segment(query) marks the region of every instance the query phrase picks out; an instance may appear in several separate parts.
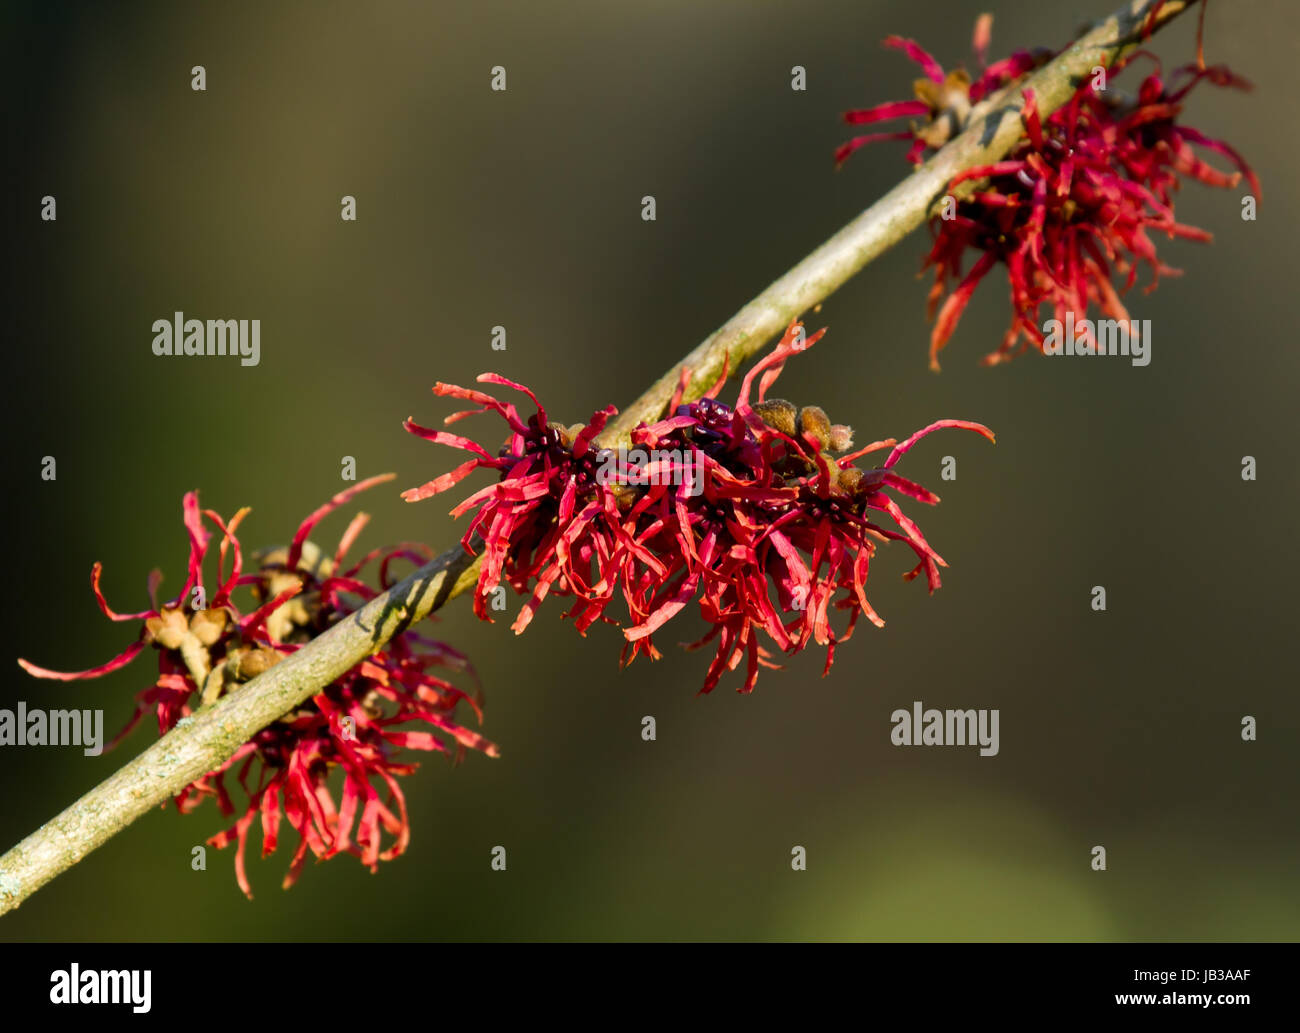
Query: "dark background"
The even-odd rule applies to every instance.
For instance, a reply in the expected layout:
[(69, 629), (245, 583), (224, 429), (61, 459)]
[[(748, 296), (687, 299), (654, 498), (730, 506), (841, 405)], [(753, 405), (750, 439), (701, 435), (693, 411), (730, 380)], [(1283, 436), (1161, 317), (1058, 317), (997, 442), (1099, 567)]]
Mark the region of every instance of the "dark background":
[[(945, 496), (937, 510), (909, 507), (952, 566), (936, 596), (897, 579), (909, 558), (886, 552), (874, 567), (872, 599), (889, 625), (861, 628), (824, 681), (819, 650), (762, 676), (756, 694), (695, 697), (708, 657), (676, 652), (620, 672), (616, 630), (578, 638), (550, 604), (523, 638), (475, 620), (463, 599), (448, 606), (434, 632), (472, 654), (487, 690), (486, 732), (504, 751), (454, 768), (433, 757), (405, 784), (415, 833), (408, 853), (372, 876), (350, 857), (307, 868), (293, 891), (278, 889), (296, 836), (265, 862), (250, 843), (251, 904), (235, 886), (229, 850), (192, 872), (189, 850), (225, 825), (215, 810), (153, 812), (0, 921), (0, 939), (450, 938), (1295, 939), (1300, 928), (1294, 637), (1295, 517), (1295, 5), (1264, 0), (1209, 7), (1206, 54), (1255, 80), (1254, 94), (1197, 89), (1186, 121), (1239, 147), (1264, 180), (1258, 222), (1240, 220), (1240, 190), (1185, 189), (1178, 217), (1216, 232), (1213, 246), (1159, 240), (1162, 258), (1186, 272), (1130, 307), (1154, 325), (1152, 365), (1027, 357), (992, 371), (977, 364), (1007, 325), (1004, 278), (982, 286), (934, 376), (926, 367), (922, 233), (909, 238), (832, 297), (812, 323), (832, 327), (823, 343), (787, 368), (780, 393), (853, 424), (864, 442), (955, 415), (992, 425), (998, 446), (953, 431), (919, 445), (902, 468)], [(841, 110), (908, 96), (916, 67), (878, 44), (891, 31), (917, 38), (947, 66), (966, 61), (977, 4), (946, 2), (683, 3), (7, 4), (4, 25), (9, 169), (7, 478), (6, 655), (73, 670), (111, 657), (134, 633), (100, 617), (86, 580), (99, 559), (110, 603), (136, 610), (155, 564), (173, 593), (185, 577), (180, 495), (191, 487), (223, 514), (251, 504), (245, 543), (284, 542), (302, 517), (339, 488), (340, 456), (357, 456), (360, 474), (399, 473), (363, 501), (374, 518), (360, 547), (413, 538), (443, 549), (460, 535), (442, 499), (408, 506), (396, 496), (460, 459), (399, 429), (408, 414), (431, 425), (452, 408), (428, 389), (491, 369), (534, 386), (559, 420), (628, 401), (737, 308), (906, 174), (901, 145), (880, 144), (833, 173)], [(77, 749), (0, 749), (0, 849), (16, 842), (153, 741), (144, 725), (116, 753), (85, 759)], [(917, 699), (936, 707), (1000, 708), (1001, 754), (891, 746), (889, 713)], [(261, 318), (262, 363), (153, 357), (151, 322), (178, 310), (198, 318)], [(148, 658), (93, 683), (33, 682), (9, 660), (0, 705), (104, 707), (108, 735), (124, 722), (154, 663)], [(997, 0), (993, 52), (1062, 43), (1115, 0), (1073, 4)], [(1195, 15), (1161, 32), (1152, 45), (1171, 68), (1194, 57)], [(41, 195), (57, 196), (58, 222), (39, 221)], [(489, 849), (507, 846), (509, 871), (490, 871)], [(342, 195), (358, 198), (358, 222), (339, 220)], [(508, 68), (508, 92), (488, 90), (495, 64)], [(336, 515), (318, 535), (331, 546), (348, 518)], [(492, 325), (508, 327), (508, 351), (490, 350)], [(1090, 610), (1091, 586), (1107, 587), (1108, 612)], [(807, 66), (807, 92), (789, 89), (793, 64)], [(1258, 458), (1259, 480), (1241, 481), (1241, 456)], [(58, 458), (57, 482), (40, 480), (41, 456)], [(940, 481), (942, 456), (958, 457), (958, 480)], [(790, 871), (793, 845), (808, 848), (808, 871)], [(640, 220), (642, 195), (657, 197), (658, 221)], [(1089, 869), (1095, 844), (1108, 848), (1109, 871)], [(1258, 742), (1240, 740), (1245, 714), (1259, 719)], [(190, 90), (192, 65), (207, 67), (207, 92)], [(500, 428), (484, 417), (471, 431), (494, 443)], [(657, 717), (658, 741), (640, 740), (644, 714)]]

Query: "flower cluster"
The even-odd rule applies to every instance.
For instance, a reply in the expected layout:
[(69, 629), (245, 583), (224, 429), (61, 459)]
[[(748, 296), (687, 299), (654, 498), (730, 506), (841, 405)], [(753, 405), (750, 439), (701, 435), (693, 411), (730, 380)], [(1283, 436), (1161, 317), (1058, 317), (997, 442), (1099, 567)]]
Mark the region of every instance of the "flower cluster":
[[(474, 673), (465, 657), (450, 647), (408, 630), (243, 744), (226, 762), (186, 787), (175, 798), (181, 813), (189, 813), (210, 796), (225, 816), (238, 813), (225, 781), (232, 773), (247, 797), (234, 825), (207, 841), (218, 849), (235, 842), (235, 871), (240, 888), (251, 898), (244, 856), (249, 829), (260, 819), (263, 857), (276, 851), (282, 818), (300, 835), (283, 886), (294, 884), (309, 852), (322, 860), (346, 851), (371, 868), (404, 852), (410, 837), (404, 794), (397, 780), (419, 766), (400, 757), (402, 748), (430, 751), (477, 749), (496, 757), (497, 747), (455, 721), (456, 706), (464, 700), (481, 719), (480, 699), (465, 694), (435, 671)], [(160, 736), (188, 719), (197, 706), (212, 703), (275, 664), (390, 586), (395, 561), (422, 563), (429, 557), (426, 547), (407, 544), (372, 551), (344, 569), (344, 559), (369, 518), (362, 512), (350, 522), (331, 558), (307, 539), (318, 522), (362, 491), (394, 475), (368, 479), (337, 495), (301, 522), (289, 545), (255, 554), (256, 567), (246, 573), (237, 530), (249, 510), (243, 508), (228, 521), (211, 509), (201, 509), (195, 491), (183, 496), (183, 517), (190, 544), (186, 582), (174, 600), (158, 604), (159, 571), (149, 575), (150, 609), (136, 613), (113, 612), (100, 589), (101, 565), (94, 565), (90, 582), (100, 609), (111, 621), (140, 623), (139, 639), (109, 662), (82, 672), (56, 672), (18, 661), (32, 676), (68, 681), (98, 677), (124, 666), (148, 646), (158, 653), (158, 680), (138, 694), (135, 715), (110, 746), (118, 743), (150, 709), (155, 712)], [(214, 592), (209, 596), (203, 576), (216, 536), (209, 525), (220, 533)], [(234, 592), (247, 587), (257, 605), (244, 613), (235, 603)], [(376, 563), (378, 591), (360, 578), (361, 571)], [(328, 782), (336, 769), (344, 774), (337, 804)], [(434, 731), (410, 729), (413, 724), (429, 725)]]
[(882, 42), (886, 48), (899, 50), (920, 67), (925, 77), (913, 83), (914, 100), (890, 102), (870, 108), (851, 110), (844, 114), (844, 121), (851, 125), (867, 125), (913, 116), (924, 118), (924, 123), (913, 123), (909, 129), (861, 135), (840, 146), (834, 154), (837, 167), (862, 146), (885, 140), (906, 140), (912, 142), (906, 155), (908, 161), (916, 165), (966, 127), (972, 106), (1050, 60), (1055, 52), (1042, 48), (1019, 51), (990, 65), (986, 59), (991, 36), (992, 16), (985, 14), (977, 18), (972, 45), (980, 75), (973, 80), (968, 72), (960, 67), (948, 72), (927, 52), (912, 40), (892, 35)]
[[(824, 331), (808, 337), (798, 322), (745, 377), (734, 407), (716, 399), (725, 375), (698, 401), (682, 402), (686, 371), (665, 419), (635, 428), (631, 440), (647, 461), (634, 468), (596, 442), (615, 409), (598, 410), (586, 426), (553, 425), (530, 390), (492, 373), (477, 380), (521, 390), (534, 402), (537, 411), (525, 420), (513, 405), (474, 389), (438, 383), (434, 393), (473, 402), (478, 408), (448, 416), (447, 424), (476, 413), (495, 412), (508, 423), (511, 437), (495, 455), (465, 437), (405, 422), (410, 433), (467, 451), (475, 458), (403, 496), (413, 501), (444, 492), (478, 468), (490, 469), (497, 480), (463, 500), (451, 513), (475, 513), (461, 541), (466, 550), (482, 547), (482, 562), (475, 594), (475, 613), (490, 621), (489, 604), (503, 581), (528, 598), (512, 627), (522, 632), (548, 594), (573, 599), (569, 615), (582, 633), (598, 621), (623, 624), (625, 663), (641, 654), (659, 657), (652, 635), (695, 600), (710, 630), (695, 646), (717, 640), (702, 692), (713, 690), (724, 673), (746, 663), (742, 692), (752, 691), (761, 666), (776, 667), (766, 643), (791, 654), (813, 643), (826, 646), (828, 671), (838, 642), (848, 639), (859, 617), (883, 624), (864, 593), (870, 562), (879, 543), (903, 541), (919, 559), (909, 578), (925, 572), (931, 591), (939, 586), (941, 559), (890, 492), (933, 505), (939, 497), (896, 472), (895, 465), (919, 439), (942, 427), (961, 427), (994, 437), (986, 427), (965, 421), (943, 419), (899, 443), (890, 438), (850, 452), (852, 431), (831, 422), (822, 409), (765, 397), (788, 359), (815, 343)], [(884, 448), (891, 451), (879, 468), (864, 470), (853, 461)], [(621, 596), (627, 619), (618, 622), (605, 611)], [(831, 628), (830, 610), (847, 611), (845, 630)], [(894, 526), (876, 523), (882, 513)]]
[[(1150, 270), (1149, 293), (1163, 276), (1179, 272), (1158, 260), (1153, 234), (1208, 242), (1209, 233), (1175, 220), (1174, 196), (1184, 178), (1227, 189), (1246, 178), (1256, 199), (1260, 193), (1258, 178), (1234, 149), (1179, 122), (1184, 98), (1200, 81), (1248, 90), (1250, 85), (1223, 66), (1205, 66), (1203, 58), (1164, 77), (1157, 59), (1142, 50), (1108, 72), (1111, 81), (1136, 57), (1148, 58), (1157, 65), (1130, 98), (1121, 97), (1098, 77), (1083, 82), (1067, 104), (1045, 119), (1040, 117), (1032, 90), (1022, 90), (1025, 136), (1003, 161), (967, 169), (951, 181), (950, 189), (972, 180), (973, 192), (930, 221), (933, 245), (923, 265), (936, 271), (928, 309), (934, 321), (929, 350), (933, 369), (978, 284), (999, 262), (1007, 268), (1013, 317), (1001, 344), (984, 362), (995, 363), (1045, 341), (1038, 317), (1044, 306), (1063, 324), (1070, 311), (1081, 321), (1092, 304), (1113, 320), (1130, 318), (1120, 296), (1135, 285), (1141, 264)], [(1049, 51), (1022, 52), (985, 67), (990, 21), (986, 15), (977, 22), (974, 47), (982, 75), (973, 81), (962, 70), (947, 73), (913, 41), (890, 37), (885, 45), (903, 50), (927, 75), (916, 85), (917, 99), (846, 113), (846, 121), (859, 125), (913, 115), (926, 119), (909, 130), (858, 137), (836, 152), (839, 163), (861, 145), (882, 139), (911, 139), (910, 160), (919, 162), (967, 123), (974, 103), (1017, 81), (1052, 55)], [(1195, 152), (1198, 147), (1226, 158), (1236, 169), (1229, 173), (1212, 167)], [(979, 256), (967, 272), (962, 269), (968, 250)]]

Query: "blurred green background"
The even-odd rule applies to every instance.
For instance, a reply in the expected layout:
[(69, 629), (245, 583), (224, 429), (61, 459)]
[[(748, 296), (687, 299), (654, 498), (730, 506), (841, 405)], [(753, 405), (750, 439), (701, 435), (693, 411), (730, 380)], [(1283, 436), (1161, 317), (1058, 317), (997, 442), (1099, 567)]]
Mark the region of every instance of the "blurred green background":
[[(408, 854), (371, 875), (350, 857), (307, 868), (293, 891), (278, 889), (295, 837), (265, 862), (250, 845), (251, 904), (237, 890), (227, 850), (192, 872), (189, 850), (225, 825), (215, 810), (152, 812), (0, 922), (2, 940), (755, 938), (1293, 940), (1300, 932), (1295, 613), (1295, 161), (1293, 86), (1298, 8), (1282, 0), (1210, 6), (1206, 53), (1256, 81), (1254, 94), (1197, 89), (1186, 119), (1241, 149), (1265, 183), (1258, 222), (1240, 220), (1240, 192), (1188, 186), (1178, 216), (1217, 234), (1213, 246), (1160, 240), (1162, 258), (1187, 272), (1130, 307), (1154, 326), (1152, 365), (1022, 358), (1002, 369), (980, 367), (1008, 322), (1003, 278), (982, 286), (934, 376), (927, 368), (921, 232), (872, 265), (811, 317), (829, 336), (783, 374), (782, 395), (821, 405), (869, 441), (954, 415), (995, 427), (996, 448), (972, 435), (933, 436), (908, 457), (903, 471), (942, 492), (943, 506), (914, 515), (951, 565), (939, 594), (899, 580), (908, 556), (884, 553), (871, 583), (886, 629), (861, 628), (825, 680), (816, 650), (761, 678), (756, 694), (696, 696), (708, 656), (678, 652), (620, 671), (614, 628), (580, 640), (549, 605), (521, 640), (453, 602), (432, 631), (472, 655), (488, 693), (485, 732), (504, 752), (453, 767), (433, 757), (406, 783), (414, 834)], [(624, 404), (737, 308), (906, 174), (900, 145), (878, 144), (833, 173), (841, 110), (908, 96), (916, 68), (878, 43), (889, 32), (916, 37), (948, 66), (966, 61), (975, 14), (994, 10), (994, 52), (1062, 42), (1115, 1), (673, 3), (7, 4), (4, 12), (10, 174), (8, 500), (12, 517), (2, 705), (103, 707), (110, 735), (149, 680), (152, 657), (98, 681), (67, 685), (28, 680), (11, 658), (75, 670), (113, 656), (132, 634), (100, 617), (86, 580), (97, 559), (111, 603), (138, 609), (147, 570), (161, 565), (172, 593), (184, 579), (183, 491), (226, 513), (250, 504), (246, 544), (282, 543), (305, 514), (340, 488), (340, 457), (356, 456), (362, 477), (392, 469), (399, 481), (368, 493), (365, 547), (408, 538), (445, 548), (461, 534), (441, 500), (408, 506), (396, 496), (460, 460), (401, 431), (408, 414), (430, 425), (451, 409), (428, 389), (491, 369), (536, 387), (557, 419), (576, 422), (606, 403)], [(77, 749), (0, 749), (0, 847), (16, 842), (153, 741), (148, 721), (116, 753), (85, 759)], [(889, 713), (920, 698), (927, 706), (1001, 709), (1001, 753), (892, 747)], [(151, 323), (178, 310), (199, 318), (261, 318), (262, 363), (153, 357)], [(1193, 58), (1196, 19), (1184, 16), (1152, 44), (1170, 68)], [(57, 223), (38, 220), (42, 195), (57, 196)], [(358, 222), (339, 220), (342, 195), (357, 197)], [(1091, 586), (1107, 587), (1108, 612), (1090, 611)], [(1258, 482), (1240, 480), (1242, 455), (1258, 458)], [(57, 457), (58, 481), (40, 481), (41, 456)], [(490, 871), (489, 850), (507, 846), (508, 871)], [(318, 537), (332, 545), (348, 517), (334, 516)], [(1108, 848), (1109, 871), (1089, 869), (1094, 844)], [(1258, 742), (1239, 739), (1244, 714), (1258, 718)], [(488, 90), (496, 64), (508, 68), (508, 92)], [(942, 456), (958, 457), (957, 481), (939, 480)], [(808, 849), (808, 871), (790, 871), (792, 846)], [(206, 66), (207, 92), (190, 90), (192, 65)], [(808, 91), (790, 90), (794, 64), (807, 67)], [(640, 220), (644, 194), (657, 197), (658, 221)], [(656, 716), (658, 741), (641, 741), (642, 716)], [(495, 324), (508, 328), (508, 351), (489, 348)], [(483, 417), (476, 430), (494, 443), (500, 426)]]

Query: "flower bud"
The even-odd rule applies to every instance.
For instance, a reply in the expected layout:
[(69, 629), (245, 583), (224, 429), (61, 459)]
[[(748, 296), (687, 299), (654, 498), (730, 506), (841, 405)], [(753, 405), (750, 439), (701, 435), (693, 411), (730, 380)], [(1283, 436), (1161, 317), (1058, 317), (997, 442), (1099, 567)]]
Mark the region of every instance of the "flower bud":
[(267, 647), (257, 647), (257, 648), (241, 651), (236, 654), (228, 666), (235, 679), (239, 681), (248, 681), (272, 667), (282, 659), (282, 655), (275, 650)]
[(838, 475), (838, 485), (841, 490), (849, 495), (855, 493), (864, 475), (862, 470), (854, 466), (850, 466), (841, 470)]
[(832, 436), (832, 426), (824, 410), (817, 406), (806, 406), (799, 412), (799, 428), (804, 437), (810, 440), (819, 451), (827, 446)]
[(178, 649), (188, 633), (188, 622), (182, 609), (178, 608), (165, 608), (157, 615), (147, 618), (145, 622), (147, 639), (165, 649)]
[(796, 407), (791, 403), (783, 399), (772, 399), (753, 405), (754, 412), (767, 424), (780, 432), (793, 437), (796, 433)]
[(853, 432), (852, 428), (842, 424), (836, 424), (831, 427), (829, 439), (826, 446), (833, 452), (845, 452), (852, 448), (853, 440)]
[(214, 645), (221, 637), (229, 621), (229, 614), (225, 609), (219, 608), (202, 610), (190, 618), (189, 628), (201, 644), (206, 647)]

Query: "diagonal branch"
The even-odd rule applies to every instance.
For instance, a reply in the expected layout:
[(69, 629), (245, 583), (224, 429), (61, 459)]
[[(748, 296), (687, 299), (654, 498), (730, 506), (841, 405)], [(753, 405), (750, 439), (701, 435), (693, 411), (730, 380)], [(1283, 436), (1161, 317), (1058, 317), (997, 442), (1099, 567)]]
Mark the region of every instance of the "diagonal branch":
[[(309, 698), (406, 628), (475, 584), (479, 562), (457, 547), (434, 560), (236, 692), (204, 707), (0, 858), (0, 915), (19, 906), (26, 898), (145, 813), (228, 759), (251, 736)], [(927, 220), (958, 171), (1001, 159), (1022, 135), (1020, 89), (1031, 87), (1043, 118), (1064, 104), (1098, 64), (1107, 68), (1196, 0), (1131, 0), (1022, 83), (1015, 84), (975, 106), (968, 128), (926, 163), (755, 298), (629, 406), (603, 436), (608, 445), (628, 444), (632, 427), (661, 415), (685, 367), (692, 371), (686, 397), (697, 398), (727, 367), (733, 372), (787, 327), (791, 320), (827, 297), (870, 262)]]
[[(1043, 119), (1067, 102), (1098, 65), (1107, 68), (1137, 47), (1151, 33), (1192, 5), (1196, 0), (1134, 0), (1099, 23), (1034, 74), (999, 91), (973, 107), (967, 129), (915, 171), (761, 293), (657, 381), (653, 387), (625, 409), (601, 437), (611, 447), (630, 444), (630, 432), (640, 423), (659, 419), (677, 386), (682, 368), (692, 371), (686, 395), (696, 398), (723, 373), (724, 363), (733, 372), (786, 329), (792, 319), (824, 300), (861, 269), (937, 213), (952, 177), (965, 169), (994, 162), (1005, 156), (1024, 133), (1020, 115), (1023, 104), (1021, 89), (1032, 88)], [(978, 184), (968, 180), (951, 192), (961, 198)]]

